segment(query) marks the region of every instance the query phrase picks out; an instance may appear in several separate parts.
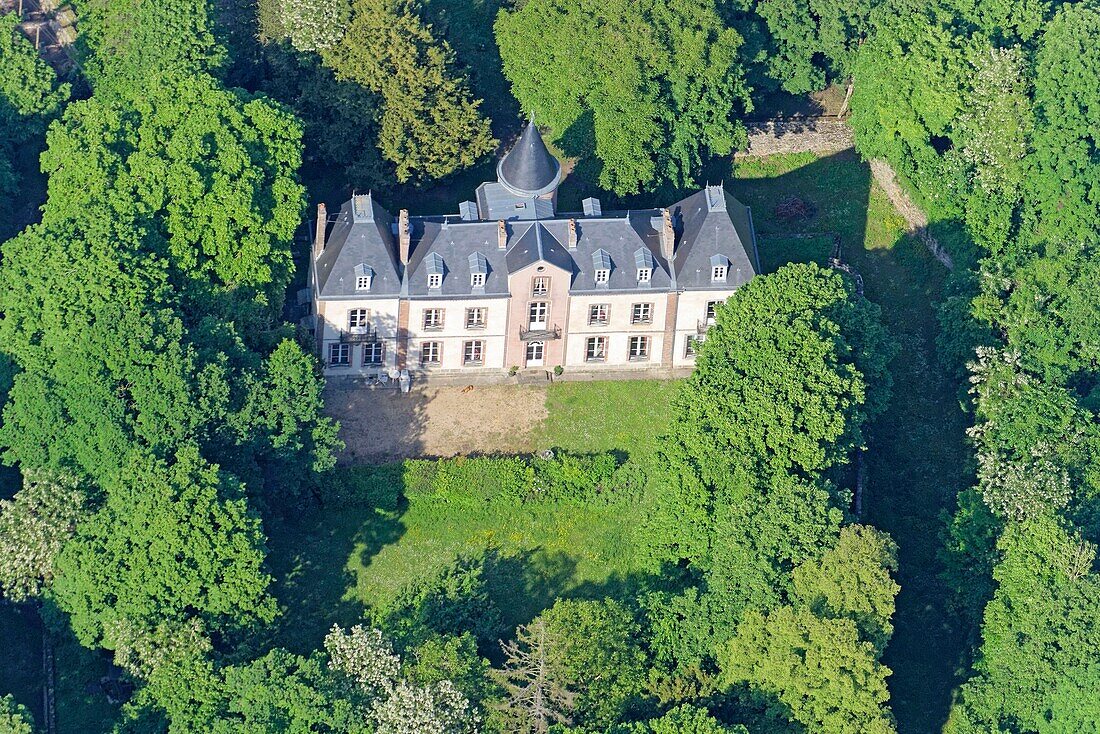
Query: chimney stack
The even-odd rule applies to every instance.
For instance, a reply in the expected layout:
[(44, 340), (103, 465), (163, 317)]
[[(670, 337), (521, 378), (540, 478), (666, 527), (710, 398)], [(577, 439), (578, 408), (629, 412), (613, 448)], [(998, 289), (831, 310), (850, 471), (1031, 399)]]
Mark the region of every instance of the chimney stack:
[(577, 232), (576, 219), (570, 218), (568, 224), (568, 230), (567, 247), (570, 249), (576, 249), (578, 242), (578, 237)]
[(507, 231), (505, 221), (502, 219), (498, 221), (498, 249), (503, 250), (507, 248)]
[(324, 202), (317, 205), (317, 213), (315, 229), (315, 237), (313, 245), (313, 257), (315, 261), (324, 250), (327, 225), (327, 210)]
[(407, 209), (401, 209), (399, 213), (398, 224), (398, 237), (399, 261), (404, 266), (408, 265), (411, 245), (411, 233), (409, 219), (409, 214)]
[(675, 245), (675, 235), (670, 212), (668, 208), (661, 209), (663, 224), (661, 234), (661, 251), (662, 255), (666, 260), (671, 261), (673, 257)]

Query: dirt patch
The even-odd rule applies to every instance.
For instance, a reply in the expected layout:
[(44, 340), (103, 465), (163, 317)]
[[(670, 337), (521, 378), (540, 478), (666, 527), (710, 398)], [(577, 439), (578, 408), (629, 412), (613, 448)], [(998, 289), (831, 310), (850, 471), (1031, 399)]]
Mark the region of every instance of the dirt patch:
[(523, 385), (419, 386), (406, 395), (392, 389), (371, 389), (350, 381), (332, 381), (327, 385), (325, 397), (327, 413), (341, 422), (341, 437), (347, 446), (341, 458), (345, 462), (377, 462), (406, 458), (525, 452), (531, 450), (532, 433), (546, 418), (545, 387)]

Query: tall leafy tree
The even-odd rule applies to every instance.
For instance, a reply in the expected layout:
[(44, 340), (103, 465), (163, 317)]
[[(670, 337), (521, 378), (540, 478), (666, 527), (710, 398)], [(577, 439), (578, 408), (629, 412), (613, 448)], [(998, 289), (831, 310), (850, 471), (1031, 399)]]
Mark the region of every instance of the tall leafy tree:
[(378, 145), (383, 157), (394, 165), (397, 181), (439, 178), (470, 166), (495, 146), (487, 120), (478, 110), (480, 101), (473, 98), (466, 75), (458, 69), (450, 46), (433, 34), (431, 27), (422, 21), (417, 0), (356, 0), (346, 32), (341, 42), (326, 50), (323, 57), (339, 79), (356, 82), (380, 95)]
[(621, 194), (635, 193), (666, 181), (676, 186), (692, 185), (703, 161), (713, 155), (727, 155), (747, 141), (737, 113), (752, 108), (739, 55), (742, 37), (724, 24), (713, 0), (678, 0), (671, 2), (583, 1), (564, 3), (547, 0), (532, 0), (499, 15), (495, 27), (505, 73), (521, 106), (553, 131), (567, 155), (594, 155), (601, 162), (600, 185)]

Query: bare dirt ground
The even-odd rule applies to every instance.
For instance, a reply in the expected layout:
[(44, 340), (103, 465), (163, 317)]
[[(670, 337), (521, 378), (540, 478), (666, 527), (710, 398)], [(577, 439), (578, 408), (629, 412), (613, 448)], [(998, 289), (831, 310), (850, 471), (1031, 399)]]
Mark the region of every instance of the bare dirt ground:
[(341, 437), (347, 445), (341, 460), (349, 462), (374, 462), (416, 457), (447, 457), (459, 454), (517, 453), (531, 450), (532, 435), (546, 417), (545, 387), (523, 385), (417, 386), (405, 395), (394, 389), (370, 389), (351, 381), (330, 381), (326, 388), (325, 400), (328, 414), (341, 422)]

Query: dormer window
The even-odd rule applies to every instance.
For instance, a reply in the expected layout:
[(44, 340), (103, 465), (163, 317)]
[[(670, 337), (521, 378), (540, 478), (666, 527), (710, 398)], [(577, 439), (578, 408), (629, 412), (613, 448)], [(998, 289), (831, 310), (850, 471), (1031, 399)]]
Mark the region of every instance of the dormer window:
[(612, 264), (610, 254), (606, 251), (602, 249), (598, 249), (592, 254), (593, 263), (594, 281), (596, 285), (608, 285)]
[(710, 261), (712, 272), (712, 282), (718, 283), (722, 283), (726, 281), (729, 267), (729, 259), (722, 255), (713, 255)]
[(653, 255), (648, 249), (643, 247), (635, 251), (634, 256), (637, 278), (637, 282), (642, 285), (648, 285), (651, 281), (655, 263)]
[(470, 254), (468, 260), (471, 276), (471, 287), (475, 289), (483, 289), (486, 283), (488, 268), (488, 261), (486, 257), (478, 251)]
[(365, 264), (361, 264), (355, 267), (355, 287), (357, 291), (369, 291), (372, 287), (374, 272), (370, 266)]
[(444, 273), (444, 262), (442, 257), (437, 253), (430, 253), (425, 260), (427, 275), (427, 283), (429, 289), (441, 289)]

